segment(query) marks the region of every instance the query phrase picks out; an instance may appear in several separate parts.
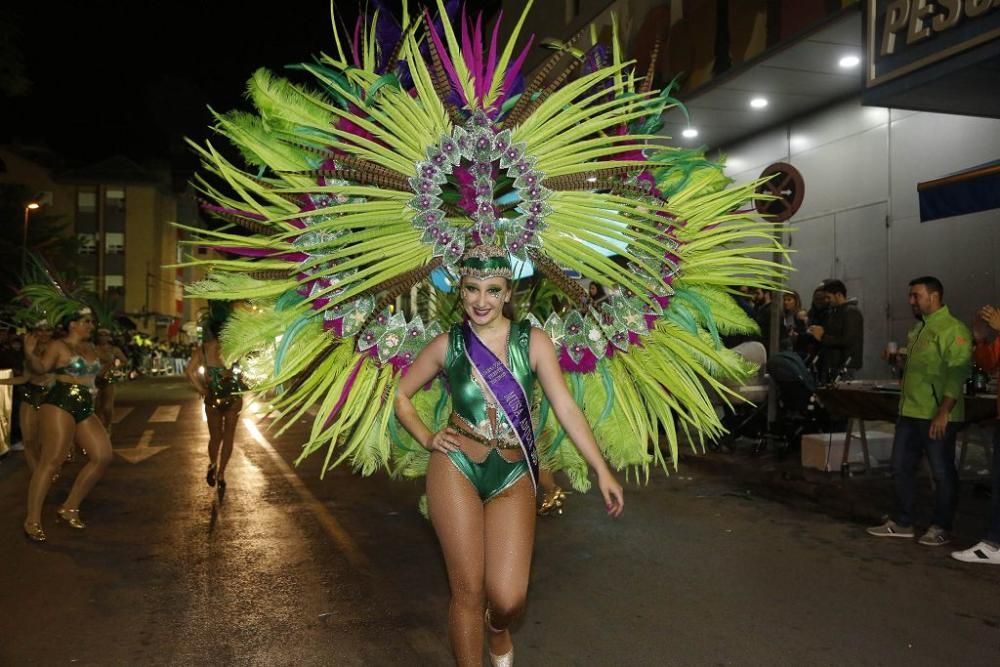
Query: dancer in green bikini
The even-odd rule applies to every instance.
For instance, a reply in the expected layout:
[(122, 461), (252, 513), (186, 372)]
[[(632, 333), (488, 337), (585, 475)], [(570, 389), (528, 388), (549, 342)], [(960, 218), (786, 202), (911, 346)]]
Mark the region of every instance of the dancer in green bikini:
[[(552, 342), (546, 334), (526, 321), (514, 322), (502, 313), (511, 296), (511, 267), (506, 251), (496, 246), (477, 246), (462, 259), (460, 293), (467, 320), (429, 342), (400, 382), (395, 401), (396, 416), (415, 439), (432, 452), (427, 472), (428, 509), (444, 553), (452, 595), (448, 619), (452, 646), (458, 665), (478, 665), (481, 656), (485, 608), (491, 661), (495, 665), (512, 665), (513, 647), (508, 626), (524, 609), (534, 538), (538, 465), (530, 407), (536, 378), (557, 417), (594, 471), (609, 515), (617, 518), (623, 510), (623, 491), (601, 455), (587, 421), (566, 387)], [(442, 372), (448, 377), (453, 409), (447, 427), (434, 434), (423, 422), (410, 399)]]
[[(0, 385), (13, 385), (21, 398), (19, 413), (20, 426), (25, 450), (25, 460), (30, 471), (34, 471), (40, 456), (40, 446), (38, 436), (38, 411), (52, 382), (52, 377), (50, 373), (36, 374), (26, 367), (22, 375), (12, 378), (0, 379)], [(52, 334), (52, 325), (41, 315), (36, 313), (30, 316), (29, 333), (37, 339), (37, 351), (42, 354), (50, 341)]]
[(203, 325), (204, 338), (202, 344), (195, 349), (186, 369), (186, 375), (204, 399), (206, 418), (209, 430), (208, 452), (210, 461), (206, 475), (206, 481), (209, 486), (216, 486), (220, 500), (224, 498), (226, 487), (225, 471), (233, 449), (236, 428), (243, 405), (242, 392), (245, 388), (239, 377), (238, 367), (224, 364), (219, 344), (219, 337), (225, 319), (212, 319)]
[(77, 476), (67, 499), (57, 511), (58, 517), (76, 529), (86, 528), (80, 517), (80, 505), (103, 475), (112, 459), (111, 443), (107, 432), (94, 410), (94, 381), (102, 366), (90, 338), (94, 327), (92, 311), (82, 304), (60, 296), (52, 289), (53, 294), (47, 312), (58, 312), (64, 335), (51, 343), (41, 352), (37, 336), (30, 334), (25, 337), (25, 354), (29, 371), (37, 375), (51, 373), (55, 381), (45, 396), (38, 410), (39, 437), (41, 452), (29, 486), (24, 532), (29, 539), (41, 542), (47, 539), (42, 526), (42, 508), (53, 479), (74, 442), (87, 452), (88, 462)]

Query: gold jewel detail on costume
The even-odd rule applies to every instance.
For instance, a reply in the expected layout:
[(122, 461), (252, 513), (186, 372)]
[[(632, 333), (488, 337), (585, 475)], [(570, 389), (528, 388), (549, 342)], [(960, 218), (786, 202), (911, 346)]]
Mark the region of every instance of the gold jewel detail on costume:
[(544, 493), (542, 501), (537, 513), (542, 516), (552, 513), (560, 516), (563, 512), (563, 506), (567, 493), (561, 488), (557, 485), (553, 489)]
[(483, 280), (497, 277), (509, 279), (513, 279), (513, 273), (508, 252), (499, 246), (493, 245), (481, 244), (468, 249), (461, 259), (459, 265), (459, 271), (460, 275)]
[(42, 528), (40, 523), (36, 522), (25, 522), (23, 525), (23, 529), (27, 537), (31, 540), (37, 542), (43, 542), (47, 541), (47, 537)]
[(56, 511), (59, 518), (68, 523), (72, 527), (76, 529), (84, 529), (87, 525), (79, 519), (79, 509), (69, 509), (61, 507)]
[(498, 418), (498, 433), (493, 433), (490, 422), (484, 419), (479, 425), (474, 425), (457, 413), (453, 413), (449, 424), (462, 435), (474, 441), (489, 447), (494, 447), (501, 450), (520, 450), (520, 444), (509, 425), (505, 421), (501, 422)]

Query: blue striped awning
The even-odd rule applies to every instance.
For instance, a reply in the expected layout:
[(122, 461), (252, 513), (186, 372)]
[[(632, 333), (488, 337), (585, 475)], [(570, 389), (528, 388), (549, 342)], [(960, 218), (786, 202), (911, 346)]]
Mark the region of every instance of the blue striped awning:
[(1000, 160), (991, 162), (934, 180), (918, 183), (918, 190), (921, 222), (984, 211), (1000, 207)]

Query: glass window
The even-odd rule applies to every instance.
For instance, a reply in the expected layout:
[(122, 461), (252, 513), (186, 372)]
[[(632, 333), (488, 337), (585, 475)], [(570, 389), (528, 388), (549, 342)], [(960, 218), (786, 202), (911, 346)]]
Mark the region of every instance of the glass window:
[(78, 253), (82, 255), (92, 255), (97, 253), (97, 235), (92, 233), (77, 233)]
[(106, 204), (109, 210), (124, 212), (125, 208), (125, 193), (124, 189), (114, 188), (108, 188), (106, 191)]
[(77, 193), (77, 209), (78, 213), (96, 213), (97, 207), (97, 196), (96, 189), (90, 188), (80, 188)]
[(125, 242), (123, 233), (117, 232), (109, 232), (105, 234), (105, 250), (106, 254), (123, 254)]
[(125, 232), (126, 215), (125, 190), (120, 187), (107, 187), (104, 191), (104, 199), (103, 220), (105, 232)]
[(112, 288), (124, 287), (124, 276), (119, 274), (120, 275), (105, 275), (105, 288)]

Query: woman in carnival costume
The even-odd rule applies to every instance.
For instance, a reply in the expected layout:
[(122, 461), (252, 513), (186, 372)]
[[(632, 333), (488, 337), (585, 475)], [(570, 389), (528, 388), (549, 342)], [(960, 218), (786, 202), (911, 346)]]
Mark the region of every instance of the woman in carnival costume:
[(225, 471), (233, 450), (235, 432), (243, 405), (242, 394), (245, 388), (240, 379), (240, 366), (224, 364), (219, 339), (226, 317), (216, 313), (205, 318), (202, 325), (203, 337), (201, 345), (195, 348), (185, 371), (186, 375), (203, 399), (209, 432), (208, 456), (210, 461), (206, 475), (206, 483), (216, 488), (220, 501), (224, 498), (226, 487)]
[(88, 462), (77, 475), (69, 495), (57, 512), (58, 517), (77, 530), (86, 527), (80, 517), (80, 505), (103, 475), (113, 458), (109, 435), (94, 410), (94, 381), (102, 367), (95, 348), (89, 340), (94, 327), (92, 310), (81, 302), (66, 297), (50, 286), (26, 286), (21, 293), (33, 303), (43, 307), (53, 318), (58, 320), (65, 334), (40, 351), (38, 339), (32, 334), (25, 337), (26, 361), (34, 374), (52, 373), (54, 381), (38, 409), (38, 437), (41, 444), (41, 454), (29, 484), (24, 532), (33, 541), (47, 540), (41, 521), (42, 508), (53, 479), (74, 443), (87, 452)]
[[(30, 471), (34, 471), (40, 456), (40, 450), (38, 434), (38, 409), (53, 381), (52, 373), (34, 373), (28, 365), (26, 360), (23, 375), (12, 378), (0, 379), (0, 384), (14, 385), (20, 394), (19, 420), (25, 451), (25, 460)], [(27, 324), (27, 333), (35, 338), (39, 354), (44, 353), (52, 338), (53, 327), (43, 313), (31, 310), (22, 314), (19, 319)]]
[[(261, 69), (250, 81), (248, 94), (258, 113), (216, 114), (216, 132), (236, 145), (246, 165), (236, 165), (210, 143), (197, 147), (204, 168), (196, 178), (204, 210), (228, 223), (217, 230), (190, 229), (195, 243), (218, 253), (188, 263), (209, 270), (209, 277), (188, 287), (189, 297), (252, 302), (229, 320), (220, 343), (226, 359), (240, 359), (255, 391), (271, 393), (279, 433), (315, 406), (317, 413), (300, 458), (323, 452), (323, 471), (346, 461), (363, 475), (385, 468), (405, 478), (430, 472), (431, 520), (458, 512), (434, 488), (469, 498), (471, 465), (479, 460), (514, 484), (489, 504), (476, 495), (470, 518), (507, 505), (515, 533), (531, 541), (521, 506), (534, 460), (498, 444), (522, 444), (530, 418), (520, 410), (514, 419), (500, 403), (519, 392), (538, 401), (530, 409), (541, 467), (564, 472), (578, 492), (589, 489), (588, 462), (617, 511), (621, 501), (591, 444), (593, 435), (610, 467), (645, 480), (652, 466), (675, 466), (681, 436), (696, 450), (723, 431), (710, 396), (740, 400), (724, 383), (738, 383), (754, 369), (721, 343), (721, 336), (756, 328), (731, 297), (739, 283), (777, 289), (787, 268), (767, 258), (783, 250), (770, 223), (759, 219), (751, 205), (757, 183), (731, 188), (720, 167), (698, 152), (671, 148), (659, 132), (663, 112), (674, 100), (621, 56), (615, 24), (611, 49), (582, 34), (560, 45), (529, 80), (520, 71), (528, 47), (516, 54), (523, 14), (506, 44), (483, 33), (482, 20), (456, 15), (457, 3), (437, 0), (437, 14), (411, 15), (405, 2), (399, 22), (375, 0), (347, 42), (335, 31), (336, 52), (298, 66), (314, 85), (293, 83)], [(515, 280), (528, 276), (572, 306), (564, 314), (540, 312), (529, 297), (525, 315), (535, 328), (498, 316), (495, 305), (518, 287), (497, 274), (475, 282), (462, 272), (501, 266), (506, 260)], [(509, 366), (487, 363), (483, 387), (491, 387), (492, 369), (503, 388), (493, 420), (473, 389), (470, 350), (478, 357), (508, 357)], [(469, 326), (485, 327), (483, 345), (441, 328), (451, 324), (441, 295), (458, 287)], [(493, 627), (503, 628), (522, 594), (522, 573), (500, 590)], [(476, 630), (462, 621), (454, 644), (460, 664), (476, 664)], [(583, 428), (552, 376), (553, 357), (590, 429)], [(596, 306), (569, 272), (605, 287), (608, 296)], [(453, 361), (458, 388), (431, 372)], [(476, 569), (479, 558), (472, 552), (457, 567)], [(480, 449), (470, 455), (449, 450), (472, 442)], [(510, 640), (501, 632), (490, 645), (501, 651)], [(502, 480), (486, 480), (485, 491), (505, 486)], [(544, 392), (527, 388), (534, 373)], [(398, 398), (403, 428), (394, 416)]]
[[(555, 415), (595, 473), (609, 515), (619, 516), (624, 507), (622, 489), (602, 457), (584, 415), (567, 390), (551, 340), (528, 321), (513, 322), (501, 312), (512, 296), (512, 272), (506, 249), (481, 244), (468, 251), (459, 264), (459, 292), (467, 320), (433, 339), (417, 357), (397, 388), (395, 410), (401, 424), (431, 455), (427, 471), (428, 510), (444, 553), (452, 592), (449, 619), (452, 646), (458, 664), (476, 664), (482, 651), (484, 599), (491, 658), (494, 664), (511, 664), (513, 649), (508, 628), (524, 606), (534, 538), (535, 494), (538, 483), (538, 457), (531, 411), (533, 389), (537, 379)], [(420, 417), (410, 398), (443, 372), (451, 393), (452, 411), (444, 428), (433, 433)]]
[(126, 380), (128, 376), (128, 359), (120, 347), (114, 344), (114, 329), (113, 310), (99, 303), (93, 303), (93, 309), (97, 316), (97, 326), (95, 336), (95, 346), (102, 368), (95, 381), (97, 392), (95, 403), (97, 415), (101, 420), (110, 436), (113, 425), (116, 385)]

